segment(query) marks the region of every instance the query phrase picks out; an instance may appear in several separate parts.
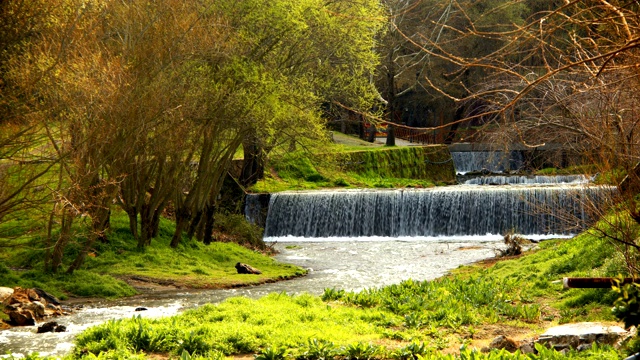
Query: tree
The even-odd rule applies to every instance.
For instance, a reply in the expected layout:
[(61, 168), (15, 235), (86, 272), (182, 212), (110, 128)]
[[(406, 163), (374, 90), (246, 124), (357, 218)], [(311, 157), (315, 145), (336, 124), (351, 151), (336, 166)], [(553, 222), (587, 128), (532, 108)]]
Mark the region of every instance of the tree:
[[(435, 90), (457, 102), (459, 107), (474, 106), (459, 123), (482, 120), (485, 130), (484, 135), (487, 140), (513, 144), (519, 143), (532, 147), (546, 143), (557, 143), (588, 156), (601, 173), (626, 175), (626, 179), (618, 187), (618, 195), (610, 199), (609, 207), (598, 213), (602, 221), (594, 228), (602, 237), (611, 239), (625, 256), (631, 274), (638, 274), (637, 255), (640, 248), (636, 230), (640, 212), (635, 198), (640, 190), (640, 177), (636, 167), (640, 159), (638, 130), (638, 72), (640, 37), (639, 5), (635, 2), (601, 0), (593, 1), (570, 1), (543, 3), (536, 1), (527, 1), (531, 15), (522, 23), (497, 22), (489, 27), (481, 27), (475, 22), (459, 33), (459, 39), (499, 39), (491, 51), (481, 56), (471, 56), (451, 51), (442, 45), (434, 43), (421, 49), (450, 63), (458, 74), (469, 73), (477, 69), (485, 74), (484, 81), (469, 85), (467, 94), (455, 94), (433, 81), (428, 81)], [(521, 1), (503, 2), (503, 9), (522, 6)], [(617, 212), (613, 215), (605, 211), (615, 205)], [(460, 7), (470, 20), (474, 17), (468, 10)], [(483, 16), (496, 11), (487, 10)]]

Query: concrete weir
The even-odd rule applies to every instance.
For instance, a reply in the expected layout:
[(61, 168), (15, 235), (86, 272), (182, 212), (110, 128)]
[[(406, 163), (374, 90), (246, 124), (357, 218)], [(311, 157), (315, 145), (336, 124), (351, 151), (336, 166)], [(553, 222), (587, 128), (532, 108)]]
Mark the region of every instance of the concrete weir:
[(494, 186), (490, 187), (468, 186), (454, 186), (425, 189), (365, 190), (290, 192), (271, 194), (265, 229), (265, 237), (291, 236), (312, 238), (325, 237), (425, 237), (480, 236), (491, 234), (503, 234), (510, 231), (525, 235), (556, 234), (568, 234), (580, 230), (574, 226), (589, 222), (589, 212), (585, 205), (585, 199), (590, 199), (589, 203), (598, 203), (598, 198), (612, 190), (608, 187), (556, 185), (552, 186)]

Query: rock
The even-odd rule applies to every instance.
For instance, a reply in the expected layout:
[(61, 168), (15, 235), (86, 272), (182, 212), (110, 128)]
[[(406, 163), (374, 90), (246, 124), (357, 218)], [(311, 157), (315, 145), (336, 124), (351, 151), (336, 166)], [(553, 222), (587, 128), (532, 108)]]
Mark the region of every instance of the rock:
[(30, 301), (40, 301), (40, 297), (37, 292), (33, 289), (25, 289), (27, 295)]
[(140, 311), (144, 311), (148, 310), (147, 308), (143, 307), (137, 307), (134, 311), (138, 312)]
[(41, 333), (53, 332), (58, 325), (58, 323), (53, 321), (52, 322), (48, 322), (38, 327), (36, 333), (40, 334)]
[(238, 274), (261, 274), (263, 273), (259, 270), (249, 265), (238, 262), (235, 266), (236, 270), (237, 270)]
[(584, 322), (582, 323), (575, 323), (558, 326), (549, 329), (538, 338), (537, 342), (548, 347), (552, 347), (558, 350), (572, 348), (577, 349), (582, 345), (596, 343), (600, 345), (615, 345), (620, 339), (628, 334), (625, 330), (618, 326), (611, 326), (600, 323)]
[(38, 301), (33, 301), (33, 302), (23, 305), (23, 308), (31, 311), (37, 318), (41, 318), (45, 316), (45, 305)]
[(40, 298), (44, 299), (47, 303), (55, 305), (61, 305), (59, 300), (54, 296), (48, 293), (43, 290), (38, 288), (34, 288), (33, 290), (35, 291)]
[(4, 299), (3, 303), (3, 311), (9, 316), (11, 325), (18, 326), (33, 326), (36, 322), (48, 317), (62, 315), (63, 311), (59, 305), (59, 301), (53, 296), (40, 289), (23, 289), (17, 286), (13, 291), (11, 295)]
[(488, 347), (489, 351), (496, 349), (500, 350), (503, 349), (510, 352), (514, 352), (518, 349), (518, 345), (517, 342), (503, 335), (501, 335), (497, 337), (490, 343)]
[(575, 349), (579, 352), (589, 350), (592, 348), (592, 344), (581, 344)]
[(0, 287), (0, 302), (2, 302), (7, 298), (12, 295), (14, 291), (12, 288), (4, 287)]
[(10, 318), (11, 324), (17, 326), (31, 326), (35, 325), (35, 318), (33, 313), (27, 310), (19, 310), (15, 311), (5, 312)]
[(535, 354), (536, 352), (536, 350), (533, 342), (531, 341), (527, 342), (523, 342), (519, 347), (520, 352), (523, 354)]
[(48, 322), (38, 327), (36, 333), (58, 332), (66, 332), (66, 327), (57, 323), (58, 322), (53, 322)]
[(23, 289), (19, 287), (15, 287), (17, 288), (14, 288), (13, 294), (4, 300), (3, 303), (6, 307), (6, 305), (20, 304), (29, 303), (30, 301), (28, 294), (26, 289)]

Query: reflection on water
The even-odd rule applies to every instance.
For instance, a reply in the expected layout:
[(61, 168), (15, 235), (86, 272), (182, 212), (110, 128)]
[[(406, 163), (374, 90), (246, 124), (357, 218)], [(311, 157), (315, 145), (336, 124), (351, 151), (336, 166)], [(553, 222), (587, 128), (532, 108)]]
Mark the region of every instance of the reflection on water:
[[(459, 266), (493, 256), (494, 250), (501, 245), (495, 241), (475, 241), (450, 239), (446, 242), (409, 240), (311, 242), (313, 241), (294, 242), (289, 241), (274, 244), (281, 253), (275, 257), (280, 261), (294, 264), (309, 269), (309, 275), (298, 279), (240, 289), (170, 292), (152, 294), (111, 302), (92, 303), (74, 314), (56, 319), (58, 323), (67, 326), (68, 333), (35, 334), (35, 327), (26, 327), (0, 331), (0, 354), (38, 352), (44, 355), (61, 355), (71, 351), (73, 338), (81, 331), (91, 326), (113, 319), (127, 318), (137, 315), (145, 317), (157, 317), (173, 315), (183, 310), (212, 302), (218, 302), (233, 296), (260, 297), (271, 292), (276, 292), (321, 294), (325, 288), (338, 288), (355, 291), (397, 283), (404, 279), (427, 280), (436, 278)], [(137, 306), (145, 306), (149, 311), (135, 312)]]

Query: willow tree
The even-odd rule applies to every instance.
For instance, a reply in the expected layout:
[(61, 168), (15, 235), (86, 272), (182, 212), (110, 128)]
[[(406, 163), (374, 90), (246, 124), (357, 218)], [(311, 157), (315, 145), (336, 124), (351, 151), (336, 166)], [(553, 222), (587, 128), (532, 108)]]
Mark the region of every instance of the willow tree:
[[(227, 135), (224, 142), (213, 142), (206, 135), (197, 156), (196, 176), (185, 181), (185, 193), (177, 193), (176, 204), (177, 229), (172, 242), (173, 247), (178, 244), (182, 232), (189, 227), (211, 228), (216, 200), (232, 156), (239, 146), (243, 145), (245, 160), (242, 182), (248, 184), (256, 180), (256, 173), (260, 173), (267, 154), (279, 145), (323, 136), (323, 121), (320, 115), (320, 106), (339, 94), (355, 104), (367, 106), (372, 90), (367, 79), (377, 60), (372, 50), (374, 36), (378, 28), (378, 4), (373, 1), (352, 2), (348, 1), (325, 2), (313, 0), (297, 1), (281, 0), (266, 4), (260, 1), (216, 1), (209, 11), (224, 17), (235, 31), (233, 37), (236, 42), (233, 54), (215, 67), (207, 69), (214, 84), (227, 91), (221, 102), (210, 103), (206, 112), (214, 132)], [(205, 243), (210, 241), (210, 230), (204, 231)]]
[(321, 106), (335, 102), (362, 110), (370, 110), (375, 90), (369, 82), (379, 58), (373, 51), (376, 44), (375, 37), (381, 29), (384, 19), (379, 2), (369, 0), (324, 2), (315, 0), (295, 1), (275, 1), (266, 6), (258, 2), (243, 2), (240, 22), (247, 33), (253, 34), (248, 52), (263, 69), (271, 73), (273, 77), (282, 87), (277, 105), (272, 112), (275, 116), (266, 126), (256, 126), (243, 142), (245, 158), (241, 184), (250, 185), (261, 176), (267, 156), (272, 150), (294, 148), (295, 144), (304, 145), (304, 139), (324, 138), (324, 122), (319, 118)]

